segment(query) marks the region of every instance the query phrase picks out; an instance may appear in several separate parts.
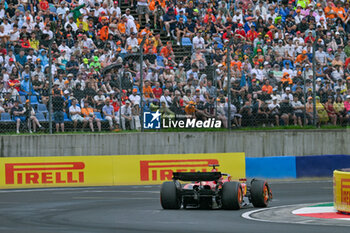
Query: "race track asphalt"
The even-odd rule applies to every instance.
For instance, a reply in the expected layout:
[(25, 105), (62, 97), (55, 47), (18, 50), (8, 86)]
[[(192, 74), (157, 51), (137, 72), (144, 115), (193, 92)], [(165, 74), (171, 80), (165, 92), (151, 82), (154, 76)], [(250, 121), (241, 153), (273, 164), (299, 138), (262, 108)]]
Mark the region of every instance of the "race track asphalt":
[[(160, 205), (159, 198), (159, 186), (120, 186), (115, 187), (69, 188), (42, 189), (30, 190), (0, 190), (0, 233), (11, 233), (71, 233), (140, 232), (224, 232), (294, 233), (313, 232), (318, 233), (328, 232), (336, 233), (349, 232), (349, 227), (307, 225), (278, 223), (271, 223), (254, 221), (242, 218), (242, 213), (253, 210), (253, 207), (247, 207), (238, 211), (182, 209), (178, 210), (163, 210)], [(270, 185), (273, 191), (274, 199), (269, 206), (277, 206), (306, 203), (332, 202), (332, 180), (296, 180), (294, 181), (271, 181)]]

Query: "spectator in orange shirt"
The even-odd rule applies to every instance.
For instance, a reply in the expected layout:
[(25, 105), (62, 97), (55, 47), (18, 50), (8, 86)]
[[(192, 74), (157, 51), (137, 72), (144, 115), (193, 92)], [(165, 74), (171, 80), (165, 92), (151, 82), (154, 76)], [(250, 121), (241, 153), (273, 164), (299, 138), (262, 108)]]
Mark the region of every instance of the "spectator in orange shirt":
[(291, 84), (289, 85), (293, 84), (292, 78), (291, 80), (289, 73), (288, 72), (284, 72), (283, 76), (281, 80), (281, 82), (282, 82), (284, 86), (288, 84)]
[[(150, 42), (150, 44), (146, 46), (144, 46), (144, 53), (147, 54), (154, 55), (152, 54), (157, 54), (157, 48), (154, 44), (154, 41), (152, 40), (148, 41)], [(149, 64), (152, 65), (157, 65), (155, 64)]]
[(166, 0), (157, 0), (160, 6), (164, 9), (166, 8)]
[(342, 8), (342, 4), (341, 1), (338, 1), (336, 5), (336, 7), (334, 7), (334, 10), (337, 16), (337, 17), (341, 18), (344, 23), (345, 17), (345, 15), (346, 13), (343, 7)]
[(156, 8), (156, 0), (148, 0), (148, 2), (149, 10), (153, 13)]
[(304, 50), (303, 49), (302, 54), (299, 54), (296, 59), (295, 62), (296, 63), (303, 64), (305, 62), (309, 64), (310, 64), (310, 63), (306, 54), (308, 53), (306, 52), (308, 51)]
[(214, 24), (216, 21), (215, 16), (213, 14), (212, 9), (209, 8), (207, 11), (207, 13), (204, 17), (203, 22), (206, 24), (213, 22)]
[(241, 71), (242, 66), (242, 62), (238, 60), (238, 55), (235, 55), (233, 60), (231, 62), (231, 67), (234, 67), (236, 65), (238, 70)]
[(151, 81), (147, 80), (146, 79), (145, 84), (143, 88), (143, 92), (145, 100), (147, 103), (152, 102), (154, 97), (153, 91), (151, 87), (150, 82)]
[(337, 17), (336, 8), (333, 2), (332, 1), (328, 1), (327, 6), (324, 10), (326, 17), (327, 18), (333, 19)]
[(186, 116), (189, 118), (196, 118), (195, 111), (196, 113), (195, 105), (194, 101), (189, 101), (188, 105), (186, 105), (185, 110)]
[(269, 84), (269, 80), (265, 80), (265, 83), (262, 87), (262, 92), (266, 92), (268, 94), (272, 94), (273, 90), (272, 86)]
[[(86, 121), (84, 121), (84, 125), (88, 120), (90, 128), (92, 132), (94, 132), (94, 128), (93, 124), (94, 120), (97, 124), (98, 130), (100, 133), (101, 129), (101, 123), (99, 119), (97, 118), (96, 117), (94, 113), (94, 109), (89, 106), (89, 102), (88, 101), (84, 101), (84, 106), (81, 110), (81, 112), (83, 116)], [(85, 124), (84, 127), (82, 128), (85, 128)]]
[(175, 60), (174, 51), (173, 53), (172, 45), (170, 41), (168, 41), (166, 46), (162, 46), (164, 47), (161, 49), (160, 55), (164, 57), (166, 59), (168, 59), (170, 57), (174, 60)]
[(141, 30), (140, 34), (139, 34), (142, 39), (143, 36), (147, 36), (148, 39), (148, 36), (152, 36), (152, 34), (150, 30), (150, 24), (146, 24), (144, 29)]
[(122, 34), (126, 34), (126, 25), (124, 21), (122, 20), (118, 23), (117, 28), (121, 35)]
[(148, 0), (148, 8), (150, 12), (150, 15), (154, 16), (153, 17), (153, 23), (155, 28), (157, 28), (157, 19), (158, 13), (157, 15), (157, 10), (156, 1), (158, 6), (158, 1), (154, 0)]

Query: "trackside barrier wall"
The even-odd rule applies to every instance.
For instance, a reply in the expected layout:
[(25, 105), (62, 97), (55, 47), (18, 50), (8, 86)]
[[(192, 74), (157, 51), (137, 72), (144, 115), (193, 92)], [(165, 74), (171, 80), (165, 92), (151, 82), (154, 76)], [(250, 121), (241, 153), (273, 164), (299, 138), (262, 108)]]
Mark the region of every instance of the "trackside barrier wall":
[(318, 155), (316, 156), (310, 156), (296, 157), (297, 177), (331, 177), (334, 170), (339, 169), (350, 167), (350, 155)]
[(339, 212), (342, 212), (350, 214), (350, 169), (344, 169), (342, 170), (335, 170), (333, 174), (333, 178), (334, 206)]
[(220, 164), (219, 171), (231, 174), (232, 178), (236, 179), (245, 177), (245, 157), (244, 153), (217, 153), (213, 154), (189, 154), (135, 155), (113, 156), (74, 156), (52, 157), (29, 157), (7, 158), (0, 158), (0, 189), (23, 188), (56, 187), (89, 186), (132, 185), (160, 184), (164, 181), (171, 180), (173, 171), (209, 171), (212, 169), (207, 165), (214, 164)]
[(328, 177), (332, 176), (333, 170), (350, 167), (350, 155), (329, 155), (296, 157), (292, 156), (280, 157), (250, 158), (245, 158), (244, 153), (215, 153), (211, 154), (176, 154), (105, 156), (74, 156), (52, 157), (32, 157), (0, 158), (0, 189), (17, 188), (52, 187), (125, 185), (159, 184), (166, 180), (171, 179), (173, 171), (209, 171), (208, 164), (220, 164), (219, 170), (231, 174), (233, 178), (241, 178), (247, 176), (247, 178), (291, 178), (314, 177)]
[(254, 158), (246, 158), (246, 170), (247, 178), (261, 177), (262, 178), (292, 178), (315, 177), (331, 177), (334, 170), (339, 169), (350, 167), (350, 155), (317, 155), (313, 156), (294, 156), (276, 157)]
[(276, 157), (254, 158), (246, 158), (246, 174), (248, 178), (296, 178), (296, 162), (295, 164), (296, 157), (292, 156), (287, 156), (285, 157)]
[(249, 157), (290, 156), (322, 155), (339, 154), (346, 154), (350, 153), (350, 134), (348, 130), (278, 130), (256, 131), (243, 131), (193, 132), (139, 132), (128, 133), (124, 132), (118, 133), (73, 134), (33, 135), (0, 135), (0, 157), (25, 157), (56, 156), (107, 155), (134, 155), (157, 154), (178, 154), (201, 153), (220, 153), (243, 152)]

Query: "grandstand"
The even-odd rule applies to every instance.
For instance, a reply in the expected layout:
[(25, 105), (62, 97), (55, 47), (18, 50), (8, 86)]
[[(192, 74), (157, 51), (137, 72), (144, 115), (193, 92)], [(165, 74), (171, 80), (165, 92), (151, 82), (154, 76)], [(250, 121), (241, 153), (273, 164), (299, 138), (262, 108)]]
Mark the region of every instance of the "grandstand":
[[(163, 117), (190, 116), (203, 121), (210, 118), (216, 118), (223, 122), (223, 127), (242, 127), (294, 125), (304, 126), (309, 125), (321, 126), (330, 124), (344, 126), (349, 123), (350, 109), (350, 14), (348, 1), (296, 0), (283, 1), (235, 0), (189, 0), (80, 1), (52, 1), (42, 0), (36, 6), (28, 2), (6, 1), (0, 2), (0, 62), (1, 68), (0, 81), (0, 132), (30, 132), (49, 128), (49, 121), (53, 120), (54, 131), (86, 130), (99, 131), (102, 122), (102, 130), (121, 130), (132, 129), (141, 130), (143, 118), (140, 113), (159, 110)], [(144, 52), (140, 57), (140, 43), (145, 37)], [(48, 53), (52, 49), (52, 66)], [(50, 83), (50, 67), (52, 79)]]

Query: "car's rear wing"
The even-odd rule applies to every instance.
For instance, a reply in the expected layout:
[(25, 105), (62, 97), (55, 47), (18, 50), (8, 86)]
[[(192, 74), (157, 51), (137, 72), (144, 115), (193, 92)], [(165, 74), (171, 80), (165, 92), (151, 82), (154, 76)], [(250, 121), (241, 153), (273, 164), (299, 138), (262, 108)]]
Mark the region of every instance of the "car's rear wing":
[(216, 181), (220, 179), (222, 175), (221, 172), (174, 172), (173, 174), (173, 178), (174, 180), (189, 181)]

